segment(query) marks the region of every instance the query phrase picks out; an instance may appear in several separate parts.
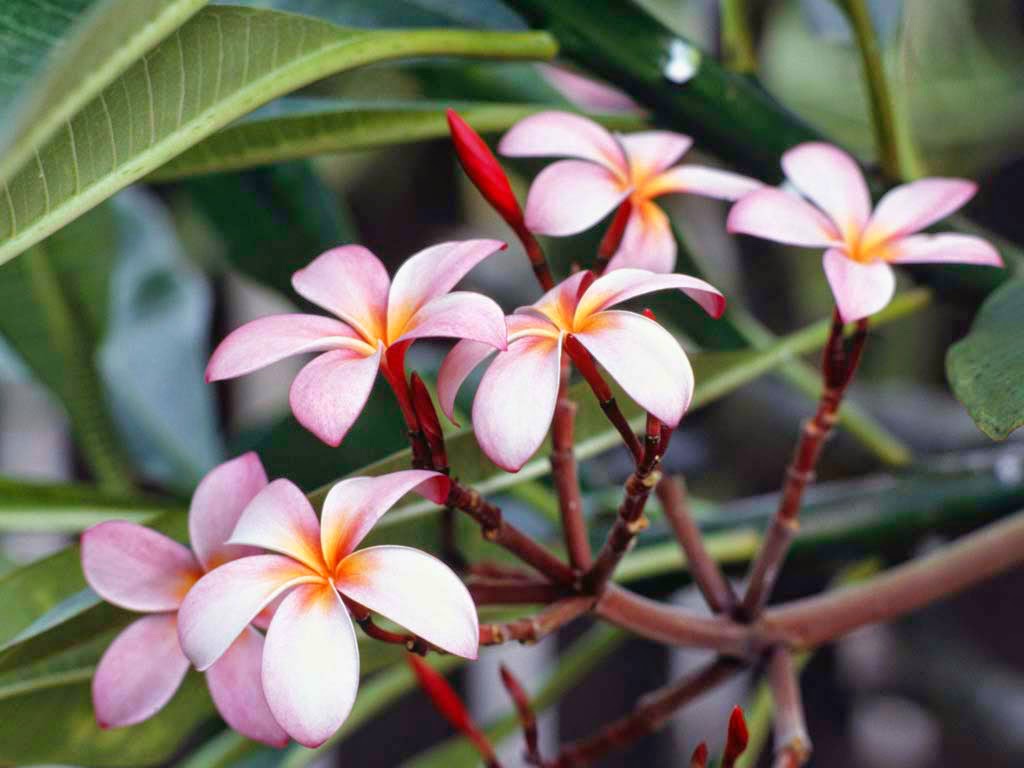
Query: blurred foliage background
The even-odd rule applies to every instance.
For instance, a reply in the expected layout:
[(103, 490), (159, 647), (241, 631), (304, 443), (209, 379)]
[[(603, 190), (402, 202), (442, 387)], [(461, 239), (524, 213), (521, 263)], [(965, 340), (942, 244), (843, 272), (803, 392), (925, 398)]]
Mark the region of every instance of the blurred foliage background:
[[(871, 164), (876, 159), (869, 99), (851, 26), (833, 0), (647, 0), (582, 3), (482, 0), (252, 0), (233, 4), (298, 13), (346, 27), (471, 30), (465, 39), (416, 42), (398, 62), (383, 54), (331, 65), (337, 74), (288, 81), (288, 93), (235, 122), (269, 97), (243, 92), (219, 131), (195, 145), (181, 129), (183, 115), (204, 119), (203, 105), (158, 90), (145, 150), (131, 143), (147, 126), (123, 124), (114, 99), (68, 98), (67, 77), (19, 31), (28, 1), (0, 7), (0, 172), (8, 213), (0, 221), (0, 672), (0, 764), (249, 766), (474, 764), (457, 743), (420, 753), (448, 735), (388, 649), (364, 651), (367, 678), (339, 751), (270, 753), (221, 730), (202, 685), (192, 678), (165, 712), (145, 725), (103, 734), (92, 723), (87, 684), (99, 653), (128, 615), (99, 603), (84, 586), (71, 540), (83, 527), (111, 516), (150, 521), (180, 537), (187, 496), (203, 473), (228, 456), (257, 449), (271, 477), (288, 476), (309, 492), (403, 448), (403, 425), (388, 393), (378, 390), (340, 449), (329, 449), (299, 427), (286, 407), (293, 362), (223, 385), (207, 386), (201, 376), (212, 345), (248, 318), (299, 306), (289, 275), (331, 245), (359, 241), (393, 267), (434, 241), (511, 235), (461, 174), (446, 135), (442, 108), (453, 105), (490, 138), (538, 108), (580, 108), (622, 131), (653, 124), (696, 135), (699, 160), (753, 173), (772, 164), (774, 136), (760, 109), (721, 93), (723, 117), (684, 118), (703, 80), (631, 93), (642, 105), (617, 111), (572, 102), (543, 64), (482, 58), (548, 59), (555, 50), (550, 37), (481, 38), (475, 28), (522, 33), (539, 20), (563, 44), (560, 64), (623, 72), (621, 84), (648, 82), (645, 67), (674, 38), (734, 64), (729, 13), (744, 13), (757, 64), (734, 81), (764, 90), (794, 114), (791, 135), (817, 130)], [(1024, 4), (1016, 0), (874, 0), (871, 15), (913, 175), (966, 175), (982, 186), (967, 214), (1000, 238), (1010, 270), (995, 276), (968, 269), (903, 274), (904, 300), (872, 334), (842, 430), (826, 452), (801, 539), (781, 583), (780, 598), (828, 586), (852, 563), (898, 561), (946, 537), (1023, 506), (1024, 450), (1017, 439), (995, 448), (984, 432), (1003, 438), (1022, 420), (1024, 299), (1015, 242), (1024, 242)], [(677, 197), (667, 206), (684, 248), (679, 269), (701, 273), (726, 292), (734, 309), (717, 325), (666, 297), (651, 306), (693, 348), (702, 389), (665, 462), (685, 474), (715, 551), (741, 575), (773, 500), (800, 424), (816, 395), (815, 355), (832, 302), (815, 255), (725, 235), (723, 203)], [(818, 766), (1020, 765), (1024, 759), (1024, 660), (1019, 641), (1021, 578), (1011, 576), (889, 627), (868, 630), (812, 657), (802, 678)], [(696, 662), (693, 654), (667, 651), (600, 628), (572, 628), (537, 648), (507, 652), (549, 704), (566, 695), (545, 722), (546, 739), (572, 738), (621, 713), (643, 692)], [(60, 0), (49, 33), (58, 48), (84, 57), (140, 56), (160, 39), (136, 40), (159, 5), (181, 25), (202, 2), (120, 4), (127, 45), (119, 46), (108, 0)], [(453, 452), (456, 472), (495, 491), (518, 523), (541, 536), (553, 535), (553, 497), (539, 460), (521, 478), (496, 477), (465, 434)], [(749, 679), (683, 713), (674, 727), (606, 765), (677, 765), (699, 739), (719, 734), (727, 706), (748, 699)], [(629, 463), (597, 418), (585, 428), (583, 479), (596, 539), (611, 519)], [(655, 525), (625, 566), (625, 577), (649, 594), (691, 601), (673, 544), (655, 514)], [(515, 244), (474, 271), (468, 281), (510, 310), (537, 297), (527, 261)], [(484, 662), (459, 678), (481, 718), (509, 727), (493, 667)], [(960, 365), (971, 416), (949, 391), (946, 357), (993, 290), (997, 291)], [(545, 244), (558, 271), (590, 262), (600, 229)], [(381, 536), (436, 543), (436, 526), (423, 509)], [(422, 343), (410, 366), (432, 379), (447, 347)], [(540, 163), (516, 161), (507, 165), (521, 199)], [(762, 147), (741, 155), (723, 151), (744, 129)], [(159, 48), (146, 62), (155, 79), (174, 74)], [(109, 128), (113, 149), (75, 139), (76, 127), (91, 137)], [(275, 66), (277, 47), (255, 50), (252, 67)], [(332, 32), (313, 25), (304, 40), (329, 41)], [(27, 152), (53, 127), (42, 154)], [(570, 33), (599, 19), (594, 35)], [(467, 526), (465, 545), (481, 548)]]

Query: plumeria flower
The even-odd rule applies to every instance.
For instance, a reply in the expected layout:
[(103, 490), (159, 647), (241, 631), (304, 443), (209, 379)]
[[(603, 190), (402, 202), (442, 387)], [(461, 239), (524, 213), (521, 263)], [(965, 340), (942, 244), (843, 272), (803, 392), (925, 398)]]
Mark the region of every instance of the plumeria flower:
[[(131, 725), (146, 720), (164, 707), (178, 689), (190, 665), (178, 643), (178, 612), (185, 594), (204, 572), (255, 550), (226, 543), (245, 506), (268, 484), (264, 469), (255, 453), (249, 453), (216, 467), (201, 481), (193, 497), (189, 513), (190, 538), (195, 552), (150, 528), (124, 521), (106, 521), (87, 530), (82, 537), (82, 565), (87, 582), (103, 599), (124, 609), (150, 614), (126, 627), (104, 653), (92, 682), (94, 710), (98, 723), (105, 728)], [(220, 659), (206, 670), (206, 680), (214, 702), (225, 721), (244, 736), (276, 746), (287, 744), (288, 737), (272, 716), (261, 687), (260, 672), (265, 638), (247, 623), (236, 626)]]
[(390, 280), (382, 261), (364, 247), (349, 244), (326, 252), (292, 276), (293, 288), (305, 299), (333, 313), (340, 319), (308, 314), (287, 314), (264, 317), (242, 326), (226, 337), (212, 354), (205, 376), (208, 382), (241, 376), (295, 354), (322, 352), (302, 369), (292, 383), (289, 400), (296, 419), (325, 443), (337, 447), (366, 404), (379, 370), (393, 387), (404, 415), (414, 423), (404, 373), (404, 355), (413, 341), (422, 338), (470, 338), (500, 350), (506, 347), (506, 330), (502, 310), (493, 300), (476, 293), (451, 290), (481, 260), (507, 246), (496, 240), (470, 240), (433, 245), (409, 258)]
[(320, 522), (302, 491), (285, 479), (272, 482), (247, 506), (229, 542), (275, 552), (233, 560), (207, 574), (192, 587), (179, 610), (179, 635), (185, 654), (201, 670), (216, 667), (234, 639), (268, 604), (284, 594), (268, 626), (262, 666), (262, 684), (271, 712), (288, 735), (305, 746), (314, 747), (322, 743), (342, 725), (354, 702), (359, 679), (359, 654), (352, 621), (340, 595), (399, 624), (427, 642), (450, 653), (472, 659), (478, 654), (479, 630), (475, 606), (463, 582), (439, 560), (416, 549), (400, 546), (376, 546), (354, 550), (382, 515), (405, 494), (413, 490), (439, 504), (447, 497), (450, 481), (440, 473), (410, 469), (381, 476), (346, 479), (333, 487), (326, 498)]
[[(491, 460), (507, 471), (518, 471), (542, 443), (553, 416), (558, 390), (561, 353), (566, 335), (573, 335), (638, 404), (669, 427), (677, 426), (689, 405), (695, 382), (688, 358), (673, 336), (653, 320), (638, 313), (610, 309), (615, 305), (641, 295), (664, 289), (680, 289), (715, 318), (723, 313), (726, 301), (718, 290), (698, 278), (675, 274), (665, 275), (637, 269), (619, 269), (594, 280), (591, 271), (578, 272), (547, 293), (535, 304), (518, 310), (507, 318), (509, 329), (509, 350), (499, 353), (482, 378), (472, 408), (472, 423), (480, 446)], [(470, 339), (459, 342), (444, 360), (437, 378), (440, 406), (451, 420), (458, 389), (472, 370), (494, 350)]]
[(742, 198), (731, 210), (727, 226), (730, 232), (749, 234), (786, 244), (825, 248), (823, 264), (841, 318), (849, 323), (869, 316), (887, 306), (895, 291), (895, 276), (890, 264), (953, 263), (1003, 266), (999, 253), (982, 238), (958, 234), (921, 235), (916, 233), (962, 207), (977, 192), (974, 182), (949, 178), (927, 178), (901, 185), (885, 194), (873, 211), (867, 185), (857, 163), (847, 153), (825, 143), (805, 143), (783, 154), (782, 165), (788, 179), (813, 205), (780, 189), (766, 187)]
[(505, 156), (564, 156), (575, 158), (554, 163), (537, 176), (529, 191), (525, 213), (527, 228), (538, 234), (561, 236), (578, 233), (596, 224), (626, 200), (629, 204), (629, 214), (619, 246), (607, 268), (641, 268), (657, 272), (672, 272), (676, 258), (676, 245), (668, 218), (653, 201), (665, 193), (693, 193), (732, 201), (762, 186), (760, 182), (732, 173), (694, 165), (674, 165), (692, 145), (691, 137), (666, 131), (650, 131), (614, 135), (590, 119), (569, 113), (549, 111), (523, 118), (504, 135), (498, 148)]

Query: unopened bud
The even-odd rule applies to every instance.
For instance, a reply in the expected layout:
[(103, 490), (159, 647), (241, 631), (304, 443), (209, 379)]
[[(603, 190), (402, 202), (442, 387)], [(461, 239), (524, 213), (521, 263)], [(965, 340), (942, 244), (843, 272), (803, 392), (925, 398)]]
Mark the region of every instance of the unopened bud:
[(733, 768), (735, 761), (745, 752), (749, 739), (749, 735), (742, 709), (737, 705), (733, 709), (729, 719), (726, 742), (722, 760), (722, 768)]
[(514, 230), (523, 228), (523, 214), (509, 183), (507, 176), (487, 145), (479, 135), (458, 113), (451, 109), (447, 109), (446, 113), (450, 131), (459, 161), (467, 175), (488, 202)]
[(690, 761), (690, 768), (706, 768), (709, 754), (706, 743), (702, 742), (695, 748)]

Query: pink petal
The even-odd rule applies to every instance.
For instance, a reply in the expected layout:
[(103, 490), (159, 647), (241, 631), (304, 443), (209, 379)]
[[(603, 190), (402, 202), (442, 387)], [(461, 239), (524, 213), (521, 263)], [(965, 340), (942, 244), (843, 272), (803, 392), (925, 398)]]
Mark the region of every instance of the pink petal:
[(135, 724), (150, 718), (163, 708), (173, 697), (189, 668), (189, 661), (183, 654), (178, 643), (175, 614), (163, 613), (142, 618), (134, 622), (118, 635), (107, 649), (101, 659), (92, 680), (92, 692), (95, 717), (101, 728), (116, 728)]
[(638, 296), (661, 290), (678, 289), (695, 301), (710, 315), (717, 318), (725, 310), (726, 300), (718, 290), (703, 280), (682, 274), (658, 274), (640, 269), (618, 269), (599, 278), (585, 291), (577, 306), (574, 321), (577, 328), (591, 315)]
[(512, 127), (499, 142), (499, 152), (507, 156), (520, 157), (571, 157), (598, 163), (623, 178), (628, 176), (628, 165), (622, 148), (612, 135), (600, 125), (582, 116), (560, 111), (545, 111), (525, 118)]
[(864, 177), (856, 161), (846, 153), (834, 146), (819, 142), (808, 142), (783, 154), (782, 165), (788, 179), (829, 216), (846, 238), (852, 238), (862, 231), (871, 213), (871, 200)]
[[(539, 313), (546, 318), (557, 328), (567, 330), (572, 328), (572, 323), (584, 281), (593, 279), (593, 274), (588, 271), (578, 271), (548, 291), (536, 302), (530, 306), (517, 311), (517, 316), (526, 311), (531, 310)], [(510, 327), (510, 336), (514, 330)]]
[(320, 545), (320, 525), (315, 513), (304, 493), (288, 479), (278, 479), (266, 486), (245, 509), (232, 535), (231, 542), (260, 548), (288, 556), (306, 565), (315, 572), (326, 573)]
[(410, 257), (395, 274), (390, 293), (387, 318), (388, 340), (392, 344), (406, 331), (411, 318), (429, 303), (448, 293), (476, 266), (484, 259), (507, 247), (505, 243), (495, 240), (477, 239), (441, 243), (427, 248)]
[(370, 395), (380, 365), (381, 347), (374, 354), (367, 356), (348, 350), (336, 350), (322, 354), (306, 365), (295, 378), (290, 389), (289, 398), (292, 411), (299, 422), (325, 443), (334, 447), (338, 446), (361, 412)]
[(863, 241), (872, 244), (908, 235), (923, 229), (959, 209), (973, 197), (977, 190), (977, 185), (967, 180), (948, 178), (926, 178), (893, 188), (881, 198), (864, 232)]
[(732, 208), (727, 219), (727, 230), (732, 233), (742, 233), (788, 244), (810, 247), (826, 247), (840, 242), (840, 234), (833, 223), (818, 210), (801, 199), (775, 188), (766, 187), (744, 196)]
[(325, 585), (307, 585), (296, 588), (282, 603), (267, 633), (262, 674), (263, 690), (274, 717), (291, 738), (309, 748), (318, 747), (332, 735), (346, 719), (355, 701), (359, 680), (359, 651), (352, 622), (334, 589)]
[(332, 573), (340, 561), (355, 549), (384, 513), (408, 493), (415, 492), (438, 504), (443, 503), (447, 497), (450, 486), (448, 478), (437, 472), (422, 470), (405, 470), (374, 477), (356, 477), (341, 481), (330, 489), (323, 505), (321, 538), (323, 554)]
[(189, 512), (189, 531), (192, 547), (204, 570), (211, 570), (218, 565), (245, 555), (256, 554), (252, 549), (226, 545), (244, 508), (268, 484), (266, 473), (256, 453), (250, 452), (219, 465), (209, 472), (200, 482), (193, 495)]
[(461, 386), (469, 375), (482, 361), (495, 352), (495, 347), (480, 342), (465, 340), (456, 344), (444, 359), (438, 373), (437, 385), (439, 406), (451, 422), (458, 426), (458, 422), (454, 419), (455, 400)]
[(288, 314), (263, 317), (243, 325), (231, 333), (218, 345), (210, 359), (206, 372), (206, 381), (211, 382), (241, 376), (293, 355), (354, 346), (365, 347), (358, 335), (348, 326), (332, 318), (302, 314)]
[(886, 259), (894, 263), (959, 263), (1000, 267), (1005, 266), (998, 251), (987, 241), (978, 237), (967, 235), (949, 233), (934, 235), (916, 235), (897, 240), (886, 248)]
[(839, 314), (844, 322), (852, 322), (869, 316), (879, 311), (889, 303), (895, 291), (895, 276), (890, 266), (882, 260), (866, 264), (854, 261), (837, 249), (829, 249), (823, 256), (823, 266), (834, 296)]
[(200, 566), (188, 549), (164, 535), (140, 525), (124, 521), (109, 521), (95, 525), (83, 533), (81, 541), (81, 559), (86, 582), (105, 600), (125, 609), (142, 612), (172, 611), (178, 608), (189, 589), (202, 574)]
[(322, 582), (323, 578), (301, 564), (289, 558), (277, 555), (257, 555), (232, 561), (217, 568), (200, 579), (190, 591), (181, 605), (178, 615), (179, 640), (186, 656), (202, 671), (207, 669), (222, 655), (257, 614), (279, 594), (289, 588), (303, 583)]
[(528, 229), (539, 234), (558, 236), (571, 235), (585, 230), (599, 222), (628, 196), (632, 188), (604, 167), (589, 162), (577, 160), (565, 160), (554, 163), (543, 170), (535, 179), (529, 191), (525, 211), (525, 222)]
[(264, 642), (263, 636), (251, 628), (246, 628), (222, 656), (206, 672), (207, 683), (214, 702), (220, 714), (231, 728), (248, 738), (279, 748), (287, 746), (288, 736), (274, 719), (264, 696), (261, 679)]
[(417, 549), (401, 546), (376, 546), (354, 552), (341, 562), (336, 580), (339, 591), (352, 600), (400, 625), (438, 648), (469, 659), (477, 659), (479, 632), (476, 607), (464, 584), (454, 572), (438, 559)]
[(424, 338), (456, 338), (481, 342), (498, 349), (505, 349), (507, 345), (507, 333), (504, 312), (493, 300), (478, 293), (466, 292), (452, 292), (433, 299), (419, 309), (407, 322), (403, 332), (396, 342)]
[(724, 200), (737, 200), (744, 196), (764, 187), (763, 183), (742, 175), (713, 168), (694, 165), (679, 165), (660, 174), (647, 183), (643, 188), (643, 194), (651, 198), (672, 193), (691, 193)]
[(653, 203), (646, 202), (634, 207), (628, 220), (620, 246), (609, 263), (607, 268), (609, 272), (624, 268), (636, 268), (658, 273), (667, 273), (672, 271), (676, 261), (677, 245), (667, 216)]
[(653, 130), (618, 135), (618, 138), (626, 152), (632, 176), (635, 182), (641, 179), (646, 179), (668, 168), (676, 162), (691, 148), (693, 141), (691, 137), (674, 132)]
[(526, 337), (511, 344), (507, 352), (499, 353), (483, 377), (473, 404), (472, 421), (477, 440), (483, 451), (495, 464), (509, 472), (518, 471), (535, 452), (543, 441), (553, 416), (558, 386), (562, 338)]
[(636, 313), (613, 310), (598, 313), (590, 317), (582, 332), (575, 334), (579, 340), (634, 401), (665, 424), (672, 427), (679, 423), (692, 398), (694, 382), (691, 366), (684, 352), (672, 335), (654, 321)]
[(326, 251), (304, 268), (293, 273), (292, 284), (297, 293), (313, 303), (331, 312), (350, 324), (372, 343), (384, 337), (390, 281), (385, 267), (373, 253), (360, 245), (346, 245)]
[(537, 68), (550, 85), (576, 106), (595, 111), (630, 111), (639, 109), (638, 105), (625, 93), (604, 83), (582, 75), (559, 66), (538, 63)]

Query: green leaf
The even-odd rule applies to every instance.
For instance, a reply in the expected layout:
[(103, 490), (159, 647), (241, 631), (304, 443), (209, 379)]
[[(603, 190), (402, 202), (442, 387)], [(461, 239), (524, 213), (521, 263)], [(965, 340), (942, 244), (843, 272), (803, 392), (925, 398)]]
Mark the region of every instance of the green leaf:
[[(551, 107), (546, 105), (469, 103), (449, 102), (364, 103), (317, 99), (286, 98), (236, 124), (220, 131), (182, 154), (150, 175), (149, 181), (167, 181), (195, 175), (238, 169), (329, 153), (365, 150), (448, 136), (445, 107), (453, 107), (480, 133), (502, 132), (522, 118)], [(590, 115), (614, 130), (637, 129), (643, 122), (631, 115)]]
[(1024, 344), (1021, 339), (1024, 328), (1024, 279), (1019, 278), (1006, 284), (990, 296), (978, 312), (969, 334), (949, 349), (946, 360), (947, 378), (954, 393), (965, 406), (978, 427), (993, 440), (1003, 440), (1024, 424)]
[(279, 96), (331, 74), (375, 62), (417, 56), (457, 56), (491, 58), (550, 58), (556, 50), (552, 39), (544, 33), (511, 33), (456, 30), (365, 31), (340, 27), (311, 18), (276, 12), (218, 6), (204, 9), (84, 106), (48, 144), (0, 190), (0, 263), (7, 261), (124, 187), (152, 171), (228, 123)]
[(200, 9), (208, 0), (47, 0), (5, 0), (0, 9), (0, 50), (4, 51), (0, 73), (0, 182), (7, 180), (75, 114), (141, 56)]

